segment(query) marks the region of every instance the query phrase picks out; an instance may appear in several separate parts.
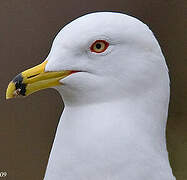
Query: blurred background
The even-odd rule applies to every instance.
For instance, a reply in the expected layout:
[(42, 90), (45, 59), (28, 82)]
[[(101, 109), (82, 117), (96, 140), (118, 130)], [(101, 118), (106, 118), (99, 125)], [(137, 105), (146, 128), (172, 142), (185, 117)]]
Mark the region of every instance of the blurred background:
[(53, 39), (59, 30), (66, 24), (76, 18), (89, 12), (102, 11), (113, 11), (122, 12), (137, 17), (148, 25), (153, 31), (161, 46), (169, 67), (171, 80), (171, 97), (167, 130), (167, 143), (169, 151), (169, 155), (174, 173), (178, 180), (187, 180), (187, 80), (187, 0), (159, 0), (155, 1), (145, 0), (96, 0), (92, 1), (84, 0), (70, 0), (66, 1), (58, 0), (49, 1), (45, 0), (36, 1), (28, 0), (1, 0), (0, 3), (0, 99), (0, 173), (5, 171), (9, 174), (3, 179), (12, 180), (42, 180), (43, 178), (53, 140), (60, 115), (63, 109), (63, 103), (60, 97), (56, 91), (51, 89), (41, 91), (24, 99), (5, 100), (5, 91), (10, 80), (18, 73), (43, 61), (49, 52)]

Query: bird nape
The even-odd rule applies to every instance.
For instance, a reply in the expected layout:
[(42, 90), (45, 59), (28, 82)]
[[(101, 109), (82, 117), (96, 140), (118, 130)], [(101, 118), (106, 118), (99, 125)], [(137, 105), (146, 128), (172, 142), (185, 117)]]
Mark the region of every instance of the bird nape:
[(73, 21), (67, 25), (59, 32), (54, 41), (49, 55), (43, 63), (35, 67), (22, 72), (11, 81), (7, 89), (6, 99), (22, 96), (26, 96), (39, 90), (51, 87), (55, 88), (63, 98), (65, 106), (64, 110), (60, 119), (45, 175), (44, 180), (127, 180), (175, 180), (168, 159), (168, 154), (166, 146), (165, 132), (167, 117), (170, 91), (168, 71), (167, 66), (159, 45), (152, 32), (144, 23), (133, 17), (121, 13), (107, 12), (98, 12), (83, 16)]

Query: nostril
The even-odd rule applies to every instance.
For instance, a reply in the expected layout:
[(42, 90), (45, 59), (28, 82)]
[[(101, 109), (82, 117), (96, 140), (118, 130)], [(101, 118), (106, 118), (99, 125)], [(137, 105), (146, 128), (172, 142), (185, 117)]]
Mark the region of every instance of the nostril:
[(27, 76), (28, 79), (36, 76), (40, 74), (36, 74), (28, 77)]

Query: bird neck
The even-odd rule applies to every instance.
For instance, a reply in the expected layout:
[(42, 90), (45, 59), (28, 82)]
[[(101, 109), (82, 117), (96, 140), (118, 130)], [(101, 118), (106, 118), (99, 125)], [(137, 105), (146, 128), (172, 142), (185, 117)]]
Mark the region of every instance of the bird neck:
[[(80, 103), (71, 103), (65, 101), (65, 108), (61, 118), (63, 121), (62, 125), (58, 125), (63, 127), (65, 123), (69, 124), (68, 127), (74, 127), (82, 129), (83, 127), (94, 130), (95, 127), (95, 133), (97, 133), (99, 127), (103, 133), (106, 131), (108, 132), (116, 130), (119, 133), (121, 129), (122, 137), (128, 136), (136, 138), (140, 135), (141, 138), (146, 138), (146, 141), (153, 145), (155, 148), (155, 150), (161, 148), (166, 147), (165, 142), (165, 132), (168, 112), (169, 96), (169, 84), (165, 83), (166, 85), (159, 86), (149, 91), (142, 92), (142, 94), (125, 96), (119, 95), (116, 99), (108, 98), (108, 101), (100, 102), (102, 101), (92, 101), (92, 103), (84, 103), (85, 95), (80, 96)], [(115, 130), (113, 127), (113, 125), (119, 125)], [(68, 129), (67, 127), (62, 129)]]
[[(126, 98), (119, 100), (93, 104), (76, 106), (66, 105), (60, 121), (58, 127), (55, 139), (50, 157), (46, 174), (46, 177), (49, 177), (56, 172), (55, 178), (71, 179), (70, 177), (73, 171), (75, 173), (78, 180), (84, 177), (93, 177), (93, 179), (102, 179), (107, 176), (110, 179), (123, 179), (144, 180), (147, 176), (154, 180), (160, 179), (161, 180), (170, 179), (174, 180), (169, 163), (166, 145), (165, 136), (169, 96), (158, 96), (154, 94), (157, 92), (149, 92), (144, 96), (137, 98)], [(135, 168), (137, 170), (135, 174), (130, 170), (134, 171)], [(119, 173), (111, 173), (114, 171)], [(67, 172), (64, 174), (61, 172)]]
[[(62, 126), (66, 124), (71, 128), (80, 128), (81, 132), (85, 127), (85, 130), (91, 133), (99, 135), (106, 135), (110, 134), (110, 137), (114, 133), (113, 136), (119, 136), (119, 138), (130, 139), (138, 139), (147, 143), (147, 146), (152, 147), (154, 151), (161, 152), (166, 152), (165, 132), (167, 119), (168, 105), (168, 101), (162, 101), (152, 97), (146, 98), (141, 97), (134, 99), (128, 99), (128, 98), (115, 101), (87, 105), (79, 106), (66, 106), (61, 119), (63, 119)], [(68, 130), (68, 128), (64, 127), (63, 130)], [(110, 142), (112, 139), (110, 138)]]

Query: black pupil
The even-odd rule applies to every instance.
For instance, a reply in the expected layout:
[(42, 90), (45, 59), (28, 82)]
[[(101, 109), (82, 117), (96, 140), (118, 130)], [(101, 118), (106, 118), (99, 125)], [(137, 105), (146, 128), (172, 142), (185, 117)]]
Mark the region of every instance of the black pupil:
[(96, 46), (97, 49), (100, 49), (101, 48), (101, 44), (99, 43), (97, 43)]

